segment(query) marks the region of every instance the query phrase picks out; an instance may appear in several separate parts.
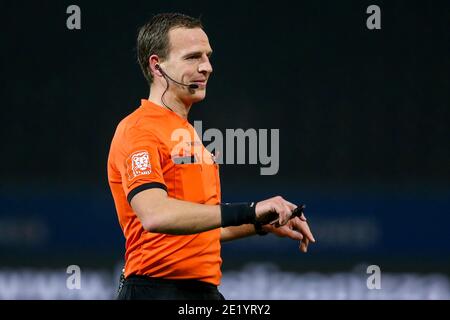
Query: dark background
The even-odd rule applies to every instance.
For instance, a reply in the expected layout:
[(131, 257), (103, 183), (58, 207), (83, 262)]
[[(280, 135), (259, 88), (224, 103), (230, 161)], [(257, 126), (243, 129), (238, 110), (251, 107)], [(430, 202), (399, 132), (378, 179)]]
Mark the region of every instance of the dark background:
[[(280, 170), (276, 176), (260, 176), (260, 165), (221, 165), (223, 201), (259, 200), (279, 194), (295, 202), (307, 204), (307, 214), (318, 241), (306, 256), (296, 252), (297, 243), (272, 237), (246, 239), (223, 245), (224, 268), (231, 268), (253, 260), (276, 261), (287, 268), (322, 270), (346, 268), (363, 261), (398, 270), (449, 271), (450, 177), (449, 121), (450, 99), (450, 3), (446, 1), (305, 1), (294, 2), (232, 1), (223, 2), (201, 1), (97, 1), (9, 2), (1, 1), (1, 112), (0, 265), (80, 265), (110, 266), (123, 257), (124, 245), (106, 179), (106, 160), (111, 139), (118, 122), (140, 105), (140, 99), (148, 97), (148, 87), (136, 61), (135, 44), (137, 29), (155, 13), (176, 11), (202, 18), (214, 52), (212, 60), (214, 71), (209, 83), (206, 100), (192, 108), (189, 121), (202, 120), (204, 128), (280, 129)], [(81, 30), (68, 30), (66, 9), (71, 3), (81, 7)], [(381, 30), (368, 30), (366, 9), (371, 3), (381, 7)]]

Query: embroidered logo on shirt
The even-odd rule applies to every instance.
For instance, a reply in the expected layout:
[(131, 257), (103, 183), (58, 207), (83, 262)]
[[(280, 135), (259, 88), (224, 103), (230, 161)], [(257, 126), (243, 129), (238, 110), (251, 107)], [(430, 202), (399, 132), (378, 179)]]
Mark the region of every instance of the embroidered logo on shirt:
[(132, 179), (138, 176), (143, 175), (149, 175), (152, 171), (151, 172), (150, 156), (148, 152), (146, 151), (137, 151), (130, 156), (127, 162), (129, 179)]

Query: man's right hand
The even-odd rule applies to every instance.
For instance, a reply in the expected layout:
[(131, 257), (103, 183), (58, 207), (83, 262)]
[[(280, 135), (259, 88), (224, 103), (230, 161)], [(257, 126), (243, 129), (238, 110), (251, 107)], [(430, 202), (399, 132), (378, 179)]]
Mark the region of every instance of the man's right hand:
[(272, 198), (258, 202), (255, 207), (256, 217), (256, 221), (257, 221), (263, 224), (267, 224), (277, 220), (277, 226), (282, 226), (288, 223), (291, 217), (293, 211), (297, 206), (284, 199), (280, 195)]

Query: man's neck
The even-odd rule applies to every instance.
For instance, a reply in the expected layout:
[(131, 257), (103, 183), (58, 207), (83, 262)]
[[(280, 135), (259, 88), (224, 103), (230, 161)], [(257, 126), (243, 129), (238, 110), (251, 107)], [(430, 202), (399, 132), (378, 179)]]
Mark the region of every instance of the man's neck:
[(187, 105), (182, 101), (176, 97), (169, 92), (164, 93), (164, 101), (162, 101), (162, 96), (165, 90), (158, 90), (158, 88), (151, 88), (150, 94), (148, 100), (164, 108), (166, 108), (174, 112), (182, 118), (187, 120), (188, 114), (190, 109), (192, 105)]

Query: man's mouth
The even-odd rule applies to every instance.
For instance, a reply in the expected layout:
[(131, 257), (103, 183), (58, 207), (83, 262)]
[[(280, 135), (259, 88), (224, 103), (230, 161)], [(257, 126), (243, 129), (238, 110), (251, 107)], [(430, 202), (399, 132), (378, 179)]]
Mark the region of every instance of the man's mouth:
[(191, 82), (194, 84), (200, 85), (198, 86), (200, 87), (205, 87), (207, 83), (207, 80), (195, 80)]

